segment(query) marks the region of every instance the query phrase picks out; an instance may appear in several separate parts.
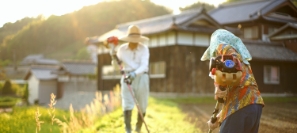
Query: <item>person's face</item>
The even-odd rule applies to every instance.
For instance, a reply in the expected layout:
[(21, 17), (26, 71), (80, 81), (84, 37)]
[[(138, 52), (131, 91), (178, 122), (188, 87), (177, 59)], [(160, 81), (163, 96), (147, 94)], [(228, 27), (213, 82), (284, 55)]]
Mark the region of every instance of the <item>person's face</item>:
[(133, 50), (138, 46), (138, 42), (129, 42), (129, 47), (132, 51)]

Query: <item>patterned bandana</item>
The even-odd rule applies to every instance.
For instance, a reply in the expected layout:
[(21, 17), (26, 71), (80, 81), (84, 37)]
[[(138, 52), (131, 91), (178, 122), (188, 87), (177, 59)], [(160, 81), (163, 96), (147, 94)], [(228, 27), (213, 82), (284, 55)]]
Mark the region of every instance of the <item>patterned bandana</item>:
[(210, 45), (204, 53), (202, 57), (201, 56), (201, 61), (211, 60), (209, 59), (212, 57), (216, 57), (215, 52), (216, 49), (219, 44), (228, 44), (232, 46), (241, 56), (243, 61), (245, 64), (249, 64), (249, 62), (252, 58), (249, 52), (241, 40), (241, 39), (236, 36), (232, 33), (226, 30), (222, 29), (218, 29), (212, 34), (210, 42)]

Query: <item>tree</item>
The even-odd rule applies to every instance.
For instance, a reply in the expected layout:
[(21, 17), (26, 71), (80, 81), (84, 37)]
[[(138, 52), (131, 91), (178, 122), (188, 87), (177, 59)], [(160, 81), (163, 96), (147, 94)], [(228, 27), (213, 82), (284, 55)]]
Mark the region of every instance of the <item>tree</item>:
[(1, 95), (10, 96), (15, 96), (16, 95), (14, 89), (13, 91), (12, 85), (10, 81), (11, 80), (6, 80), (3, 87), (1, 91)]
[(76, 56), (76, 59), (87, 60), (91, 60), (90, 54), (88, 52), (86, 48), (83, 48), (79, 50)]
[(205, 3), (201, 2), (196, 2), (198, 3), (195, 3), (191, 5), (187, 6), (183, 8), (178, 8), (182, 11), (183, 11), (191, 9), (196, 9), (202, 7), (203, 7), (208, 11), (214, 9), (215, 7), (216, 6)]
[(244, 1), (242, 0), (227, 0), (225, 3), (237, 2), (238, 1)]
[[(12, 34), (5, 34), (0, 45), (0, 60), (9, 60), (13, 61), (15, 55), (17, 61), (21, 60), (28, 55), (33, 54), (43, 54), (47, 57), (48, 56), (59, 55), (53, 57), (58, 60), (69, 59), (64, 57), (76, 57), (81, 58), (84, 52), (78, 53), (81, 55), (76, 56), (77, 52), (81, 49), (85, 47), (81, 42), (87, 37), (100, 35), (114, 28), (117, 24), (149, 18), (162, 15), (168, 14), (171, 12), (166, 8), (155, 4), (149, 1), (137, 0), (112, 0), (108, 1), (103, 1), (95, 5), (87, 6), (78, 11), (60, 16), (50, 16), (47, 20), (37, 19), (28, 23), (20, 29), (19, 27), (18, 30)], [(3, 32), (7, 29), (13, 29), (18, 26), (16, 23), (7, 23)], [(80, 43), (79, 47), (72, 47), (78, 43)]]
[[(1, 63), (0, 66), (0, 80), (5, 80), (6, 78), (6, 77), (5, 73), (4, 68), (3, 69)], [(0, 88), (1, 90), (1, 85)]]

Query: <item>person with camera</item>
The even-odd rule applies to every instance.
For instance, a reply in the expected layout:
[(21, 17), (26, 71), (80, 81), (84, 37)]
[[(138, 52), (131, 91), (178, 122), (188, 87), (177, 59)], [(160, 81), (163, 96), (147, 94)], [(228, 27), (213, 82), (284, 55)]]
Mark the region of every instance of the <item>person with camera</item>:
[(200, 60), (204, 61), (209, 60), (213, 62), (216, 62), (214, 66), (211, 70), (210, 75), (214, 80), (215, 92), (215, 100), (223, 99), (221, 111), (218, 114), (215, 123), (210, 120), (207, 122), (210, 129), (212, 130), (220, 126), (220, 133), (257, 133), (259, 128), (260, 120), (262, 112), (262, 108), (264, 107), (264, 102), (260, 93), (249, 62), (252, 58), (249, 52), (243, 43), (240, 38), (228, 31), (223, 29), (218, 29), (211, 35), (210, 45), (204, 53)]

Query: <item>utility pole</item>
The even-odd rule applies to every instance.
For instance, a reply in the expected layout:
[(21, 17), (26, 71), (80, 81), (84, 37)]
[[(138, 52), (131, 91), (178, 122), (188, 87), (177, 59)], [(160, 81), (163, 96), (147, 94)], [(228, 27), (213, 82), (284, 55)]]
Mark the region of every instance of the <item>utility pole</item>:
[(13, 59), (14, 71), (17, 71), (17, 66), (16, 57), (16, 53), (14, 48), (13, 50)]

